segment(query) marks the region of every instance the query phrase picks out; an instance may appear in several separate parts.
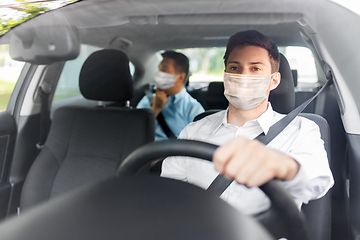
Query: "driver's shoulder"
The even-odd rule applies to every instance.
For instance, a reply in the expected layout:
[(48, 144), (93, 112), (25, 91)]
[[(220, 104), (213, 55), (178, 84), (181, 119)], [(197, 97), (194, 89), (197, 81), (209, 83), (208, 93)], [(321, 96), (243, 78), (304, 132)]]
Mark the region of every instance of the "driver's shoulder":
[[(290, 122), (289, 127), (293, 127), (301, 129), (306, 128), (306, 129), (313, 128), (318, 128), (318, 125), (314, 121), (309, 119), (306, 117), (299, 115), (298, 115)], [(279, 121), (286, 116), (288, 115), (284, 114), (281, 114), (274, 111), (273, 124)], [(320, 115), (319, 117), (321, 117)]]
[(182, 133), (179, 137), (196, 140), (201, 140), (201, 138), (205, 138), (210, 134), (214, 132), (222, 122), (223, 117), (226, 112), (226, 110), (224, 110), (207, 116), (197, 121), (188, 124), (184, 129)]

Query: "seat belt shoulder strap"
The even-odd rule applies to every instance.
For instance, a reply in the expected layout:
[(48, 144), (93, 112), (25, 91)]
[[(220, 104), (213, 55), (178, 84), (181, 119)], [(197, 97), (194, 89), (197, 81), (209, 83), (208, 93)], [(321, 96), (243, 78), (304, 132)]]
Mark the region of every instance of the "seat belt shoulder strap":
[[(270, 128), (267, 134), (262, 133), (255, 138), (256, 139), (266, 145), (271, 142), (274, 138), (290, 124), (292, 120), (302, 112), (310, 102), (312, 102), (322, 91), (333, 83), (332, 77), (331, 77), (324, 86), (311, 98), (296, 108), (283, 118), (277, 122), (272, 126)], [(217, 194), (219, 197), (232, 182), (234, 180), (229, 180), (225, 178), (222, 174), (219, 174), (211, 184), (207, 190)]]
[(175, 134), (173, 133), (167, 124), (162, 113), (160, 112), (157, 117), (157, 119), (160, 125), (164, 132), (167, 136), (169, 139), (173, 139), (176, 138)]
[(49, 126), (49, 98), (51, 91), (51, 85), (50, 87), (45, 83), (41, 83), (43, 84), (39, 86), (38, 90), (40, 98), (41, 103), (40, 124), (40, 139), (36, 146), (38, 149), (42, 149), (47, 137), (48, 130)]
[(262, 134), (261, 134), (255, 138), (261, 142), (266, 145), (269, 143), (281, 132), (307, 107), (322, 91), (332, 84), (332, 80), (329, 80), (315, 95), (300, 105), (288, 114), (283, 118), (270, 127), (269, 131), (266, 135)]

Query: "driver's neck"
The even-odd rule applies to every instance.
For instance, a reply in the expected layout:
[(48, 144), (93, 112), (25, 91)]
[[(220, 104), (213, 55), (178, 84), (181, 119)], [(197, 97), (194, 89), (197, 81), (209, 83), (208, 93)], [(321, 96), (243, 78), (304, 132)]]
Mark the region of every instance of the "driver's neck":
[(243, 111), (236, 108), (230, 103), (229, 104), (229, 108), (227, 118), (227, 123), (240, 127), (242, 127), (246, 122), (259, 118), (267, 109), (268, 105), (268, 101), (266, 98), (262, 103), (255, 108), (251, 110), (247, 111)]

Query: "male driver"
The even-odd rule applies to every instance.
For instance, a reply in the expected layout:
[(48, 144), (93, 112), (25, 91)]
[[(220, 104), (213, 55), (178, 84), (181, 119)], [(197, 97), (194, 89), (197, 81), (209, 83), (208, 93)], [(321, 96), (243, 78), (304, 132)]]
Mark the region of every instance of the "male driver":
[(173, 157), (165, 160), (162, 167), (162, 176), (180, 179), (207, 188), (219, 173), (223, 173), (227, 178), (235, 180), (221, 196), (225, 200), (246, 214), (253, 214), (266, 210), (269, 206), (269, 200), (261, 190), (257, 187), (274, 178), (281, 179), (284, 186), (292, 196), (299, 208), (310, 200), (319, 198), (327, 192), (333, 184), (332, 174), (329, 168), (327, 157), (320, 135), (318, 126), (313, 122), (302, 117), (298, 117), (272, 141), (266, 146), (256, 140), (251, 141), (264, 131), (266, 135), (270, 127), (285, 115), (274, 112), (268, 99), (270, 91), (276, 88), (280, 82), (279, 64), (280, 58), (276, 44), (267, 37), (256, 31), (238, 32), (229, 39), (224, 57), (225, 63), (224, 84), (225, 90), (224, 94), (229, 101), (228, 109), (209, 116), (203, 119), (188, 125), (181, 133), (179, 138), (200, 140), (223, 146), (219, 147), (215, 152), (213, 159), (213, 163), (201, 160), (182, 157)]
[[(187, 57), (180, 53), (172, 51), (167, 51), (162, 54), (163, 59), (159, 66), (159, 71), (154, 78), (157, 86), (156, 93), (151, 104), (147, 96), (144, 96), (138, 104), (136, 108), (151, 108), (154, 112), (157, 119), (155, 131), (155, 140), (163, 140), (168, 138), (172, 135), (177, 138), (183, 128), (193, 120), (195, 116), (204, 111), (204, 109), (198, 101), (191, 97), (184, 87), (189, 71), (189, 61)], [(163, 117), (162, 123), (159, 115), (161, 113)], [(168, 127), (168, 132), (165, 128)]]

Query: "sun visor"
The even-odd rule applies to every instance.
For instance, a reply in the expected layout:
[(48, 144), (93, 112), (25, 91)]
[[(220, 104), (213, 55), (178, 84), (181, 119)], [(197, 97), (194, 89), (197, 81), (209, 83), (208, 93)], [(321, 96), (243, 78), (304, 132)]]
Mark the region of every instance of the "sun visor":
[(68, 24), (58, 24), (46, 25), (23, 24), (13, 29), (10, 38), (9, 52), (12, 59), (19, 61), (29, 62), (33, 64), (43, 65), (61, 61), (65, 61), (74, 59), (78, 56), (80, 47), (79, 33), (77, 28)]

